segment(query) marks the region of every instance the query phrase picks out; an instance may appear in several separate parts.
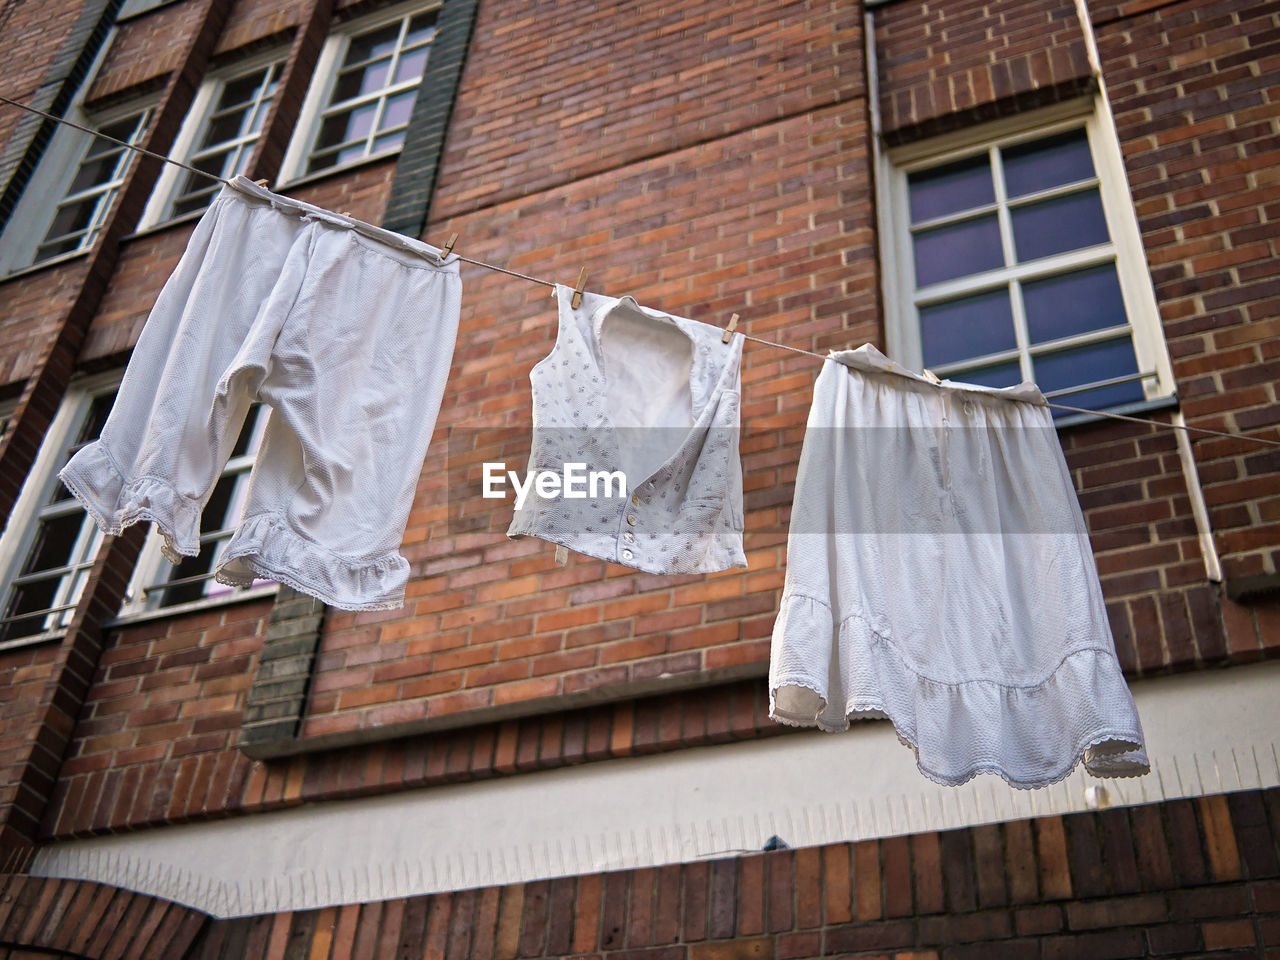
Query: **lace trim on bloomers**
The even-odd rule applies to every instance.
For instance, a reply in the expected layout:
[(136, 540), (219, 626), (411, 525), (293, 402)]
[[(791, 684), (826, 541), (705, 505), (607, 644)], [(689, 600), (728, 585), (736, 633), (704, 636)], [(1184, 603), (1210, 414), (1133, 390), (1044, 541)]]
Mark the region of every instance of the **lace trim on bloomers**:
[(77, 452), (59, 473), (59, 478), (81, 503), (103, 533), (107, 535), (119, 535), (128, 527), (143, 520), (155, 523), (164, 538), (162, 551), (166, 559), (175, 564), (199, 553), (199, 523), (201, 504), (180, 494), (167, 482), (159, 478), (142, 476), (130, 480), (119, 470), (102, 444), (96, 441)]
[[(1098, 777), (1137, 777), (1150, 771), (1140, 726), (1117, 661), (1110, 652), (1090, 648), (1069, 652), (1046, 679), (1029, 687), (984, 680), (945, 683), (922, 676), (908, 665), (895, 646), (856, 616), (842, 621), (837, 636), (839, 677), (825, 678), (800, 670), (795, 662), (774, 668), (770, 678), (770, 717), (783, 724), (835, 732), (847, 730), (851, 720), (879, 717), (891, 720), (900, 741), (913, 749), (919, 772), (940, 785), (959, 786), (981, 773), (994, 773), (1019, 790), (1043, 787), (1066, 779), (1082, 760), (1088, 773)], [(817, 645), (818, 639), (832, 637), (832, 615), (822, 602), (803, 596), (784, 597), (775, 634), (775, 650), (784, 630), (788, 645)], [(827, 702), (833, 689), (844, 696), (844, 711)]]
[(396, 552), (370, 557), (348, 557), (336, 554), (293, 531), (278, 518), (268, 514), (245, 518), (228, 545), (215, 575), (218, 583), (247, 588), (257, 578), (274, 580), (320, 599), (327, 605), (347, 610), (393, 610), (402, 607), (409, 569), (407, 561)]

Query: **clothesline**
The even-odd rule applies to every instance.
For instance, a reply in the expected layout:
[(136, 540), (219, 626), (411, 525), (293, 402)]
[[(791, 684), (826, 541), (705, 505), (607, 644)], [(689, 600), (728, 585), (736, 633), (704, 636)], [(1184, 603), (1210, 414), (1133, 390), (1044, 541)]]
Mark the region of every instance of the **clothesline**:
[[(1151, 426), (1161, 430), (1181, 430), (1185, 433), (1194, 433), (1271, 446), (1280, 447), (1280, 441), (1230, 432), (1163, 422), (1156, 420), (1068, 405), (1045, 400), (1044, 405), (1052, 409)], [(0, 95), (0, 101), (57, 123), (63, 124), (116, 144), (132, 151), (176, 166), (195, 174), (218, 182), (224, 185), (232, 185), (230, 180), (186, 163), (114, 137), (92, 128)], [(556, 286), (555, 282), (520, 273), (501, 266), (478, 260), (452, 252), (459, 260), (479, 267), (552, 288)], [(813, 351), (744, 334), (744, 339), (758, 344), (812, 357), (824, 362), (829, 358)]]

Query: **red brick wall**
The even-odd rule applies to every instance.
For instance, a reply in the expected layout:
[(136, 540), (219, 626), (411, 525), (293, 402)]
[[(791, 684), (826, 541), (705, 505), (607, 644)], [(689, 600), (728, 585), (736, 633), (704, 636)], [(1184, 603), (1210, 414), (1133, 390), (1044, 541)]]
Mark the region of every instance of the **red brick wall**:
[(0, 383), (18, 386), (34, 373), (50, 338), (54, 335), (62, 314), (70, 305), (84, 280), (85, 264), (81, 261), (74, 261), (31, 273), (19, 278), (5, 282), (0, 289), (0, 298), (5, 306), (0, 311)]
[[(1275, 220), (1280, 211), (1280, 146), (1275, 135), (1280, 118), (1280, 88), (1272, 70), (1280, 27), (1280, 4), (1270, 0), (1231, 4), (1186, 0), (1148, 14), (1098, 24), (1098, 44), (1184, 410), (1189, 424), (1277, 439), (1280, 420), (1280, 263)], [(1227, 578), (1276, 573), (1280, 566), (1280, 457), (1274, 449), (1214, 438), (1196, 438), (1193, 446)], [(1095, 15), (1104, 18), (1113, 10), (1108, 5)]]
[(152, 82), (156, 86), (163, 85), (169, 73), (179, 65), (190, 36), (200, 20), (203, 4), (192, 0), (185, 0), (129, 20), (121, 25), (86, 96), (86, 101), (92, 103)]
[(0, 653), (0, 731), (4, 732), (0, 744), (0, 808), (7, 807), (17, 799), (19, 773), (25, 764), (31, 741), (37, 736), (38, 718), (42, 715), (40, 700), (49, 680), (53, 675), (58, 652), (56, 646), (45, 646), (11, 650)]
[[(440, 423), (405, 541), (412, 576), (405, 611), (386, 614), (329, 614), (304, 734), (332, 734), (394, 721), (404, 722), (537, 700), (563, 709), (567, 696), (650, 688), (657, 673), (704, 682), (718, 670), (764, 663), (783, 565), (785, 489), (793, 479), (817, 361), (749, 344), (744, 361), (743, 440), (749, 570), (710, 577), (651, 577), (582, 557), (557, 567), (550, 548), (537, 541), (508, 542), (509, 504), (478, 499), (478, 461), (485, 458), (524, 463), (530, 410), (528, 370), (551, 349), (555, 308), (541, 288), (466, 266), (463, 320)], [(467, 255), (549, 278), (569, 279), (586, 263), (590, 289), (633, 296), (653, 306), (720, 324), (739, 311), (749, 332), (814, 351), (878, 337), (869, 215), (847, 217), (840, 198), (869, 193), (863, 106), (857, 103), (807, 114), (479, 212), (430, 225), (436, 239), (460, 231)], [(503, 444), (492, 457), (482, 448), (439, 473), (450, 429), (470, 441), (485, 426)]]
[(896, 3), (874, 10), (880, 107), (883, 127), (890, 143), (931, 135), (1079, 94), (1088, 87), (1091, 72), (1084, 37), (1074, 0), (1003, 0), (998, 4), (980, 0), (950, 0), (939, 4)]
[[(545, 543), (505, 540), (510, 507), (476, 499), (473, 461), (427, 462), (404, 545), (413, 570), (406, 609), (376, 614), (329, 612), (303, 732), (307, 747), (403, 733), (424, 721), (464, 728), (429, 740), (249, 765), (233, 745), (257, 650), (266, 608), (260, 603), (121, 629), (108, 641), (44, 829), (59, 836), (331, 796), (483, 776), (769, 732), (757, 680), (767, 667), (767, 641), (784, 573), (787, 510), (817, 361), (749, 343), (744, 360), (743, 452), (749, 569), (710, 577), (657, 578), (576, 556), (559, 568)], [(629, 19), (605, 59), (627, 52), (610, 75), (650, 106), (647, 117), (618, 108), (584, 119), (581, 67), (553, 53), (582, 53), (613, 21), (572, 16), (569, 5), (534, 23), (516, 0), (484, 3), (427, 237), (437, 242), (458, 230), (460, 253), (565, 282), (587, 264), (590, 288), (719, 324), (738, 311), (749, 333), (816, 351), (880, 340), (879, 296), (858, 10), (782, 3), (766, 15), (745, 4), (699, 18), (692, 5)], [(1225, 14), (1189, 0), (1098, 28), (1188, 414), (1198, 423), (1248, 429), (1274, 410), (1271, 258), (1217, 263), (1202, 258), (1273, 243), (1256, 231), (1277, 214), (1266, 165), (1272, 88), (1249, 89), (1239, 63), (1265, 63), (1267, 32), (1232, 6), (1231, 29), (1250, 23), (1253, 47), (1201, 47), (1177, 32)], [(1280, 643), (1276, 604), (1224, 605), (1206, 580), (1173, 439), (1144, 427), (1106, 424), (1064, 430), (1063, 440), (1091, 530), (1122, 660), (1132, 674), (1262, 654)], [(465, 313), (432, 458), (446, 450), (450, 432), (490, 426), (497, 450), (517, 466), (527, 454), (529, 368), (551, 348), (555, 313), (543, 287), (464, 265)], [(1257, 452), (1201, 440), (1196, 451), (1231, 569), (1265, 569), (1274, 559), (1274, 532), (1274, 463)], [(185, 240), (189, 225), (130, 240), (96, 318), (80, 362), (121, 360)], [(1071, 7), (1012, 2), (991, 22), (927, 22), (939, 41), (975, 40), (950, 52), (951, 70), (982, 71), (1029, 56), (1022, 39), (994, 49), (985, 31), (1061, 25), (1063, 49), (1076, 50)], [(0, 365), (15, 378), (70, 266), (3, 284), (20, 308), (7, 315)], [(377, 222), (395, 166), (386, 161), (300, 189), (301, 198)], [(881, 82), (914, 90), (946, 65), (910, 59), (902, 31), (919, 6), (897, 3), (875, 13), (885, 32)], [(1191, 114), (1159, 106), (1200, 87), (1242, 105), (1244, 139), (1230, 144)], [(139, 61), (150, 19), (183, 15), (179, 4), (123, 30), (98, 94), (136, 85), (152, 67)], [(1197, 196), (1187, 184), (1185, 142), (1211, 167)], [(518, 87), (492, 82), (496, 75), (541, 77), (536, 105)], [(485, 168), (482, 146), (498, 141), (527, 151)], [(204, 658), (236, 662), (235, 677), (212, 676)], [(1221, 248), (1196, 248), (1186, 225), (1199, 225)], [(704, 102), (744, 105), (725, 119), (702, 112)], [(676, 686), (725, 682), (712, 693), (676, 693)], [(257, 20), (240, 11), (231, 24), (247, 38)], [(668, 101), (671, 77), (685, 85), (690, 100)], [(1243, 299), (1214, 305), (1204, 298), (1247, 292)], [(1229, 391), (1215, 408), (1205, 389)], [(516, 124), (529, 141), (504, 136)], [(1195, 287), (1201, 269), (1215, 286)], [(938, 118), (965, 112), (952, 102)]]
[(790, 116), (863, 96), (861, 17), (855, 5), (800, 0), (709, 4), (696, 0), (658, 5), (596, 3), (586, 0), (549, 4), (528, 0), (482, 3), (450, 127), (432, 209), (436, 219), (488, 206)]
[(117, 632), (113, 645), (102, 654), (42, 826), (45, 834), (62, 836), (218, 814), (238, 809), (251, 762), (233, 748), (270, 605), (267, 599), (184, 617), (153, 621)]
[[(46, 3), (35, 0), (15, 0), (0, 7), (0, 32), (3, 36), (6, 64), (0, 79), (0, 94), (20, 102), (28, 102), (46, 78), (46, 74), (80, 15), (84, 3), (75, 0), (65, 3)], [(4, 149), (23, 115), (20, 109), (0, 103), (0, 154)]]
[[(208, 922), (188, 956), (203, 959), (304, 956), (320, 960), (420, 955), (480, 960), (587, 955), (624, 960), (767, 960), (835, 955), (900, 960), (1077, 960), (1081, 958), (1167, 956), (1259, 957), (1280, 947), (1280, 791), (1269, 790), (882, 839), (399, 899)], [(59, 945), (88, 928), (101, 943), (137, 926), (138, 916), (119, 911), (102, 920), (90, 919), (86, 886), (100, 897), (109, 887), (17, 877), (8, 881), (0, 911), (0, 938), (17, 943), (46, 943), (36, 932), (65, 901)], [(177, 927), (176, 907), (119, 892), (140, 915), (166, 917)], [(140, 941), (162, 925), (139, 930)], [(104, 955), (82, 946), (85, 957)]]

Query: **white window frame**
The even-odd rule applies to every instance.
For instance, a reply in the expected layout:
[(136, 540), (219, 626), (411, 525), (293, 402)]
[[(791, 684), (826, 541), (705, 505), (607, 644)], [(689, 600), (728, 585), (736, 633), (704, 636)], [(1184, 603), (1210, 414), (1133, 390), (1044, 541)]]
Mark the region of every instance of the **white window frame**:
[[(78, 380), (70, 386), (42, 441), (34, 463), (25, 480), (0, 539), (0, 617), (6, 615), (10, 593), (10, 585), (25, 561), (33, 543), (39, 517), (56, 484), (60, 462), (95, 398), (118, 388), (122, 374), (118, 371)], [(44, 631), (0, 643), (0, 650), (42, 642), (64, 634), (69, 611), (46, 614), (46, 627)], [(92, 563), (103, 538), (95, 523), (86, 514), (80, 535), (95, 541), (88, 563), (72, 565), (87, 570)], [(75, 602), (79, 599), (71, 596), (80, 569), (75, 569), (60, 583), (53, 607)]]
[[(1175, 384), (1119, 143), (1109, 112), (1096, 96), (973, 127), (955, 133), (886, 151), (882, 156), (877, 186), (882, 255), (887, 347), (891, 356), (909, 369), (923, 369), (917, 302), (946, 299), (973, 285), (985, 289), (998, 288), (1011, 280), (1055, 275), (1094, 264), (1114, 261), (1140, 373), (1150, 374), (1141, 380), (1145, 400), (1107, 409), (1131, 409), (1173, 397)], [(1110, 242), (939, 284), (917, 291), (909, 209), (908, 180), (909, 173), (1075, 129), (1083, 129), (1088, 137)], [(1030, 353), (1020, 301), (1012, 297), (1020, 367), (1027, 378)], [(1053, 340), (1056, 349), (1115, 337), (1120, 327)], [(998, 182), (995, 209), (1006, 215)], [(1072, 405), (1072, 393), (1066, 393), (1060, 401)]]
[[(88, 235), (93, 238), (73, 249), (35, 262), (39, 248), (46, 242), (48, 232), (61, 207), (70, 199), (68, 191), (86, 156), (87, 150), (97, 138), (82, 131), (73, 131), (80, 136), (53, 190), (41, 197), (47, 202), (43, 218), (38, 221), (42, 227), (30, 235), (25, 265), (37, 267), (83, 254), (91, 250), (118, 200), (119, 192), (137, 161), (138, 153), (126, 147), (121, 147), (123, 162), (110, 179), (74, 195), (90, 197), (96, 195), (99, 199)], [(98, 130), (131, 116), (141, 116), (141, 124), (135, 127), (132, 142), (144, 141), (154, 115), (154, 101), (143, 101), (106, 111), (99, 111), (79, 122)], [(103, 205), (102, 198), (109, 195), (111, 200)], [(37, 193), (29, 185), (27, 193)], [(58, 197), (49, 204), (48, 197)]]
[[(118, 621), (130, 621), (172, 616), (192, 611), (274, 594), (278, 589), (278, 583), (270, 582), (249, 588), (229, 587), (215, 595), (163, 606), (149, 598), (169, 579), (175, 566), (162, 555), (163, 538), (153, 525), (135, 567)], [(230, 473), (238, 473), (237, 488), (230, 505), (234, 523), (239, 521), (237, 502), (242, 505), (251, 469), (261, 444), (271, 410), (265, 404), (255, 424), (248, 453), (230, 458), (219, 475), (219, 479)], [(200, 536), (202, 541), (216, 537), (227, 541), (235, 530), (234, 526)], [(212, 580), (216, 564), (203, 579)]]
[[(277, 62), (284, 64), (288, 51), (277, 48), (236, 62), (209, 74), (201, 84), (185, 117), (169, 154), (171, 158), (190, 164), (194, 153), (198, 151), (198, 143), (226, 84)], [(167, 224), (198, 218), (207, 208), (175, 216), (170, 213), (178, 192), (190, 172), (171, 163), (163, 165), (136, 232)], [(261, 136), (261, 131), (251, 139), (239, 137), (236, 142), (252, 144), (250, 154)]]
[[(330, 97), (352, 36), (408, 17), (440, 11), (442, 4), (439, 0), (425, 3), (418, 1), (389, 8), (346, 22), (328, 36), (319, 58), (299, 116), (299, 120), (283, 161), (278, 182), (282, 185), (323, 176), (395, 155), (401, 151), (402, 145), (376, 153), (369, 153), (357, 159), (308, 173), (306, 168), (319, 133), (324, 113), (328, 110)], [(397, 89), (388, 86), (375, 95), (384, 99)], [(437, 40), (434, 36), (428, 47), (428, 70), (430, 66), (431, 49)], [(411, 89), (406, 82), (402, 89)]]

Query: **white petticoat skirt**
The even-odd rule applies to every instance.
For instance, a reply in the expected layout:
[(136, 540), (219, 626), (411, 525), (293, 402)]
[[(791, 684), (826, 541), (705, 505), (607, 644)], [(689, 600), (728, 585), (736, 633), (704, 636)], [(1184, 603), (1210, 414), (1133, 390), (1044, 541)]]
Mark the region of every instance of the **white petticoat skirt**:
[(770, 668), (771, 716), (782, 723), (843, 732), (853, 718), (888, 717), (928, 778), (945, 785), (960, 785), (979, 773), (995, 773), (1019, 789), (1045, 786), (1067, 777), (1081, 760), (1095, 776), (1137, 776), (1149, 771), (1139, 718), (1118, 664), (1087, 533), (1051, 417), (1038, 390), (1030, 383), (1004, 390), (932, 382), (903, 372), (870, 345), (828, 357), (817, 381), (796, 484), (784, 593), (773, 633)]

